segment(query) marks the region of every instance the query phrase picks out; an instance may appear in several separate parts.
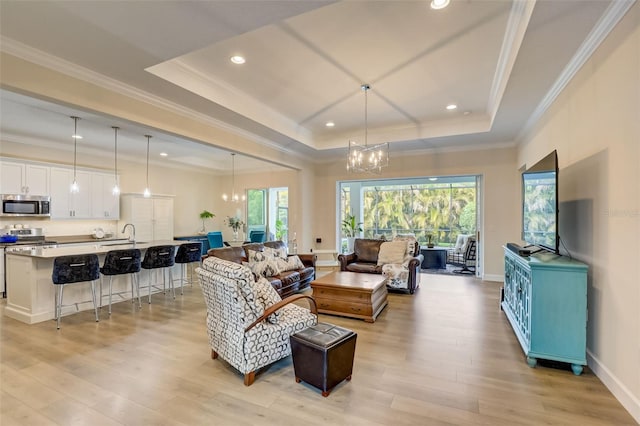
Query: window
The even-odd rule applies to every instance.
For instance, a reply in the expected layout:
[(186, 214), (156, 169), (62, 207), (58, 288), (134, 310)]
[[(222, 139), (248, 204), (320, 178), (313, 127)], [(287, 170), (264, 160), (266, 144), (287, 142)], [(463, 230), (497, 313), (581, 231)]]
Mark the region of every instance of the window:
[(253, 230), (261, 230), (266, 232), (266, 241), (275, 239), (287, 242), (288, 216), (288, 188), (282, 187), (276, 188), (254, 189), (248, 190), (247, 211), (247, 236)]
[(477, 217), (476, 213), (477, 183), (477, 176), (448, 177), (340, 182), (340, 224), (347, 213), (355, 214), (362, 224), (364, 238), (377, 238), (384, 237), (390, 240), (394, 235), (409, 233), (415, 234), (420, 244), (425, 245), (430, 234), (435, 245), (445, 246), (454, 245), (458, 233), (471, 234), (476, 232)]

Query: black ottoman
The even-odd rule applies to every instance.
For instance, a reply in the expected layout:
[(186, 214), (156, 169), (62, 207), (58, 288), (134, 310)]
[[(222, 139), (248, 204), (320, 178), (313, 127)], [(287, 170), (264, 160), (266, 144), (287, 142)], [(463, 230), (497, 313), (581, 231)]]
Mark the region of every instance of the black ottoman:
[(291, 336), (292, 355), (296, 382), (304, 381), (321, 390), (324, 397), (328, 396), (332, 388), (342, 381), (351, 379), (357, 334), (351, 330), (325, 323), (320, 323)]

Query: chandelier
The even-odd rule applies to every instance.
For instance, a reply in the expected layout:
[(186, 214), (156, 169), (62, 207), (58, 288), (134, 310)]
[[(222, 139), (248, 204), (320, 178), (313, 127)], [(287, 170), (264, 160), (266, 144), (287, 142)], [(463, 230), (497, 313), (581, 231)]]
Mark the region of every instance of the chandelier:
[(232, 190), (230, 198), (225, 192), (222, 196), (223, 200), (226, 201), (230, 201), (234, 202), (245, 201), (246, 199), (245, 195), (239, 196), (235, 191), (235, 153), (231, 153), (232, 159)]
[(360, 86), (365, 94), (365, 111), (364, 115), (365, 129), (364, 145), (360, 145), (355, 141), (349, 139), (349, 144), (347, 164), (347, 171), (356, 173), (363, 172), (375, 174), (380, 174), (382, 168), (388, 166), (389, 142), (369, 146), (367, 142), (368, 132), (368, 109), (367, 111), (368, 102), (367, 95), (370, 87), (367, 83)]

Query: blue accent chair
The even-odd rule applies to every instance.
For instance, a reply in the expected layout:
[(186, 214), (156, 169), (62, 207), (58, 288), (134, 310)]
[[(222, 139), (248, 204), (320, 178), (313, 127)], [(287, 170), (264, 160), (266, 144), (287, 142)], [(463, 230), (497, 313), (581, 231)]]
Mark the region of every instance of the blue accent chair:
[(55, 312), (57, 330), (60, 329), (60, 320), (62, 313), (63, 290), (65, 285), (74, 283), (87, 282), (91, 282), (92, 299), (94, 307), (96, 322), (99, 322), (98, 309), (96, 301), (95, 283), (93, 282), (100, 278), (100, 266), (97, 254), (88, 254), (86, 255), (76, 255), (56, 257), (54, 261), (52, 275), (52, 281), (58, 290), (56, 299)]
[(265, 231), (257, 230), (252, 230), (249, 235), (249, 239), (251, 243), (264, 243), (265, 241)]
[(220, 248), (224, 247), (222, 232), (218, 231), (208, 232), (207, 236), (209, 243), (209, 249)]

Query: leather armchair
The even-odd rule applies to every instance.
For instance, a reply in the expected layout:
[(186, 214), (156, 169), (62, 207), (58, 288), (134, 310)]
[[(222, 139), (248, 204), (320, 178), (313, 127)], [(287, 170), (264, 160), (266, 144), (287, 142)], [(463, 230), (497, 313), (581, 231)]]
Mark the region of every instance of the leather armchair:
[[(386, 240), (372, 239), (363, 239), (357, 238), (354, 242), (354, 252), (347, 254), (340, 254), (338, 257), (341, 271), (382, 274), (384, 266), (377, 264), (380, 247)], [(423, 258), (422, 254), (420, 254), (419, 243), (415, 240), (413, 253), (417, 253), (407, 262), (406, 268), (408, 269), (407, 273), (406, 288), (399, 288), (388, 285), (387, 286), (390, 291), (398, 290), (407, 291), (412, 295), (419, 285), (420, 279), (420, 269)]]

